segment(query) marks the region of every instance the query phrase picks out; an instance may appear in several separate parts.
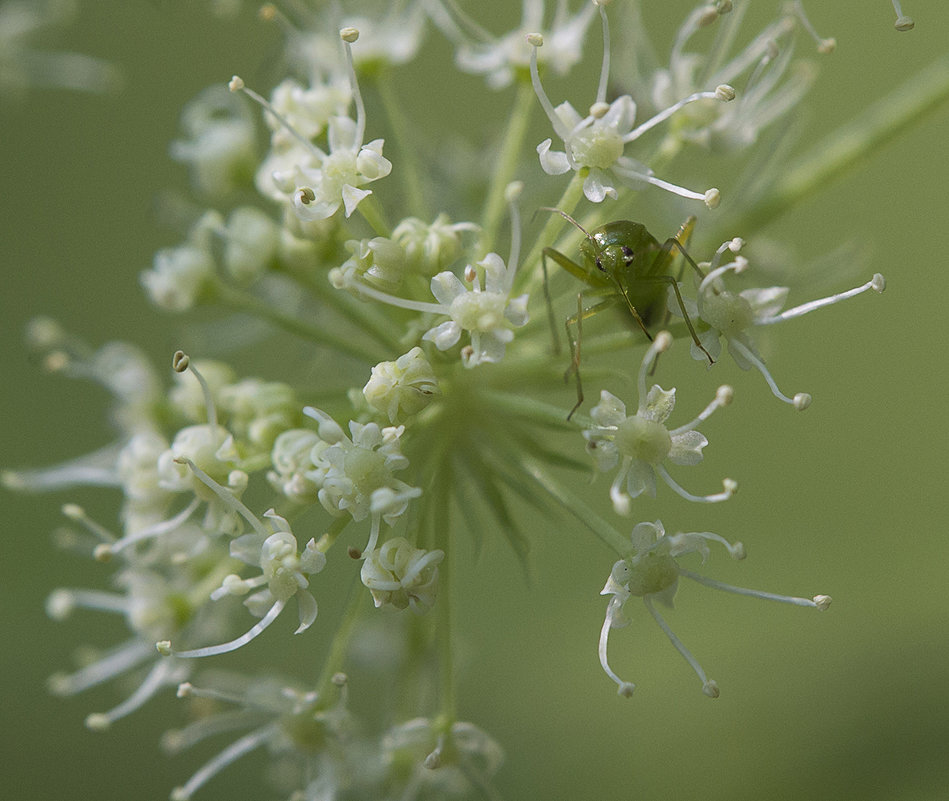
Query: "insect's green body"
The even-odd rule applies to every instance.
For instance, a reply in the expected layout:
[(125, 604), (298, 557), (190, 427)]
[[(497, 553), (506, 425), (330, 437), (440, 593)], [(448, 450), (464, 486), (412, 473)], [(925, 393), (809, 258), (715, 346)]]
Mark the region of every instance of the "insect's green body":
[[(566, 331), (573, 353), (573, 361), (566, 374), (577, 373), (578, 402), (570, 414), (582, 403), (583, 395), (579, 375), (582, 322), (607, 308), (618, 304), (626, 308), (648, 339), (654, 338), (648, 327), (654, 323), (665, 324), (669, 289), (673, 292), (693, 341), (704, 351), (685, 308), (676, 279), (670, 272), (675, 256), (674, 247), (701, 277), (704, 273), (684, 249), (683, 242), (687, 240), (695, 224), (694, 216), (687, 219), (676, 236), (660, 243), (642, 224), (626, 220), (611, 222), (588, 233), (566, 214), (560, 213), (586, 235), (579, 248), (582, 264), (577, 263), (556, 249), (548, 247), (543, 249), (544, 269), (546, 277), (546, 259), (550, 259), (588, 286), (578, 297), (578, 312), (565, 320)], [(584, 309), (583, 295), (603, 297), (599, 302)], [(576, 327), (576, 338), (572, 332), (571, 327)], [(711, 364), (711, 356), (706, 352)]]
[(580, 253), (588, 269), (583, 279), (594, 289), (599, 284), (604, 295), (618, 290), (646, 326), (660, 318), (666, 307), (667, 285), (652, 278), (663, 273), (669, 260), (657, 258), (664, 248), (642, 224), (624, 220), (609, 223), (593, 231), (590, 239), (584, 239), (580, 245)]

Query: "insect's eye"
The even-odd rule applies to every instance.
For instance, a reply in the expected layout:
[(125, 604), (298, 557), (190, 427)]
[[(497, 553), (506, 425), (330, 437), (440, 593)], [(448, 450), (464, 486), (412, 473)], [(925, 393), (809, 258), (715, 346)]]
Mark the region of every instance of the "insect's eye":
[(605, 271), (601, 261), (601, 259), (599, 255), (598, 254), (595, 258), (595, 265), (599, 271)]
[(630, 247), (623, 245), (625, 246), (621, 246), (621, 251), (623, 255), (625, 263), (627, 266), (632, 263), (635, 257), (635, 253)]

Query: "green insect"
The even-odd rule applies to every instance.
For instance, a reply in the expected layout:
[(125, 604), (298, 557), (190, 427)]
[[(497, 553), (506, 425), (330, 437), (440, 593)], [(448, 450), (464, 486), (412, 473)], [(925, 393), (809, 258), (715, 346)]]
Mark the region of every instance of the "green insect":
[[(550, 259), (587, 285), (578, 295), (577, 312), (566, 319), (565, 327), (572, 354), (572, 362), (565, 374), (565, 380), (575, 373), (577, 385), (577, 402), (568, 415), (568, 420), (581, 405), (584, 399), (579, 369), (583, 321), (615, 305), (626, 309), (651, 342), (653, 338), (649, 325), (665, 325), (668, 317), (667, 305), (668, 287), (672, 287), (680, 310), (693, 340), (708, 358), (711, 365), (714, 361), (699, 340), (671, 270), (678, 251), (699, 276), (704, 278), (705, 274), (684, 248), (697, 220), (692, 215), (682, 224), (677, 235), (661, 243), (640, 223), (624, 220), (610, 222), (590, 233), (566, 213), (558, 209), (545, 209), (560, 214), (586, 236), (579, 248), (583, 263), (579, 264), (554, 248), (545, 247), (541, 253), (548, 310), (553, 321), (553, 313), (547, 280), (546, 259)], [(603, 299), (584, 309), (583, 296), (595, 296)]]

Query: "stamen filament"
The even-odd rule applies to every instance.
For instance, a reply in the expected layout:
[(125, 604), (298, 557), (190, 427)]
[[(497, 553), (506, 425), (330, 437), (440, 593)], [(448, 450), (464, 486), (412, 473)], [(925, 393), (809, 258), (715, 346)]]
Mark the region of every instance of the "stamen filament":
[(679, 574), (706, 586), (726, 592), (805, 607), (826, 608), (830, 604), (829, 596), (817, 596), (822, 599), (828, 599), (819, 604), (815, 600), (801, 597), (788, 596), (744, 588), (726, 584), (699, 574), (680, 568)]
[[(250, 642), (262, 633), (279, 615), (287, 602), (278, 599), (271, 607), (261, 620), (252, 627), (246, 633), (235, 639), (219, 645), (184, 651), (178, 651), (168, 650), (168, 653), (180, 658), (199, 658), (227, 653), (236, 650)], [(164, 653), (166, 649), (162, 647), (159, 652)]]
[(631, 696), (635, 688), (635, 684), (623, 680), (613, 671), (608, 662), (608, 638), (615, 616), (623, 604), (622, 600), (615, 595), (610, 598), (599, 638), (598, 649), (599, 660), (603, 670), (618, 686), (618, 694), (627, 697)]
[(881, 294), (885, 288), (885, 280), (881, 273), (876, 273), (870, 281), (860, 286), (841, 293), (806, 303), (792, 308), (772, 317), (763, 318), (756, 321), (755, 325), (769, 325), (798, 317), (820, 308), (835, 304), (841, 301), (861, 294), (871, 289)]
[(718, 503), (729, 499), (737, 489), (737, 485), (732, 479), (727, 479), (723, 480), (724, 488), (722, 492), (705, 496), (697, 496), (690, 493), (683, 488), (670, 476), (668, 472), (662, 464), (657, 464), (652, 467), (671, 489), (685, 499), (693, 502), (704, 503)]
[(110, 556), (130, 546), (145, 540), (157, 537), (168, 532), (176, 530), (186, 522), (189, 517), (193, 514), (201, 503), (200, 499), (196, 497), (179, 513), (173, 517), (150, 526), (128, 535), (108, 545), (103, 545), (96, 549), (96, 558), (101, 560), (104, 555)]
[(152, 658), (153, 651), (147, 644), (138, 638), (134, 638), (109, 651), (100, 659), (71, 674), (55, 674), (49, 678), (49, 690), (56, 695), (73, 695), (105, 682), (127, 671)]
[(425, 313), (446, 314), (445, 308), (438, 304), (401, 298), (381, 291), (355, 280), (351, 280), (346, 286), (355, 288), (362, 295), (399, 308)]
[(192, 460), (186, 457), (175, 458), (176, 463), (186, 464), (200, 481), (211, 489), (225, 504), (238, 512), (251, 526), (259, 535), (266, 537), (270, 534), (264, 524), (238, 499), (230, 492), (219, 484), (206, 473), (194, 464)]
[(275, 731), (276, 727), (271, 725), (251, 732), (233, 743), (203, 766), (181, 787), (175, 788), (171, 794), (172, 801), (188, 801), (195, 791), (223, 769), (251, 751), (263, 744)]
[(567, 141), (572, 134), (556, 112), (540, 81), (537, 60), (537, 48), (543, 44), (543, 37), (539, 34), (529, 34), (527, 38), (528, 42), (531, 46), (530, 69), (531, 81), (536, 95), (555, 132), (563, 141)]
[(646, 410), (646, 401), (647, 397), (646, 384), (647, 375), (658, 355), (668, 350), (672, 344), (672, 335), (665, 331), (661, 331), (656, 336), (644, 356), (640, 366), (637, 382), (639, 401), (637, 415), (642, 415)]
[(802, 410), (811, 404), (811, 396), (807, 393), (797, 393), (793, 399), (782, 393), (763, 361), (741, 342), (734, 338), (728, 338), (728, 347), (736, 351), (762, 373), (773, 394), (779, 399)]
[(658, 113), (648, 120), (635, 128), (623, 137), (622, 140), (625, 144), (633, 141), (652, 128), (661, 123), (689, 104), (703, 99), (722, 100), (715, 91), (707, 91), (693, 94)]
[(230, 91), (234, 92), (238, 91), (242, 92), (256, 102), (275, 118), (291, 136), (292, 136), (320, 161), (324, 160), (324, 154), (311, 141), (298, 131), (295, 127), (260, 94), (246, 86), (241, 78), (234, 75), (228, 85)]
[(153, 667), (142, 682), (128, 698), (105, 713), (94, 713), (87, 716), (85, 724), (90, 730), (101, 731), (107, 729), (116, 721), (130, 714), (140, 708), (156, 694), (163, 686), (176, 683), (180, 678), (182, 666), (168, 660), (160, 660)]
[(606, 99), (609, 78), (611, 54), (610, 37), (609, 26), (604, 3), (596, 3), (602, 22), (603, 50), (603, 55), (600, 75), (596, 97), (596, 103), (605, 103)]
[(649, 595), (643, 595), (643, 601), (645, 606), (674, 646), (692, 668), (703, 684), (703, 692), (713, 698), (718, 697), (719, 693), (718, 688), (714, 681), (710, 681), (701, 666), (696, 659), (671, 629), (664, 619), (654, 607)]
[(725, 406), (731, 403), (733, 395), (733, 391), (731, 387), (727, 385), (721, 385), (716, 393), (716, 396), (696, 418), (688, 423), (668, 432), (673, 436), (692, 430), (711, 416), (716, 410)]

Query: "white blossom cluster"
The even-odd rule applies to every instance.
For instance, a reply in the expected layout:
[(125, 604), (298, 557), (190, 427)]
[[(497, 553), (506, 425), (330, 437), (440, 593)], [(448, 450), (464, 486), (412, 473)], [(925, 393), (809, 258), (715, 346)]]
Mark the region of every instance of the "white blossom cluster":
[[(237, 77), (206, 90), (184, 108), (170, 156), (187, 167), (200, 209), (180, 243), (158, 251), (140, 283), (156, 307), (197, 318), (212, 306), (228, 314), (235, 327), (258, 321), (296, 338), (318, 381), (282, 374), (283, 353), (269, 360), (275, 378), (244, 376), (239, 367), (176, 352), (169, 380), (130, 344), (87, 345), (49, 320), (36, 320), (28, 338), (50, 370), (99, 382), (114, 396), (115, 441), (92, 455), (48, 468), (4, 472), (6, 487), (34, 491), (92, 485), (114, 489), (121, 498), (115, 526), (96, 521), (75, 504), (64, 507), (77, 547), (111, 573), (112, 591), (64, 587), (49, 595), (48, 612), (60, 621), (82, 608), (124, 616), (128, 637), (85, 667), (50, 678), (52, 691), (71, 695), (125, 676), (135, 686), (110, 709), (88, 715), (89, 728), (106, 729), (163, 693), (205, 700), (189, 723), (165, 735), (165, 748), (177, 752), (213, 736), (243, 731), (171, 794), (186, 800), (249, 752), (264, 748), (293, 800), (489, 797), (505, 753), (477, 724), (457, 719), (452, 657), (448, 607), (458, 539), (502, 535), (522, 560), (530, 539), (508, 507), (522, 499), (556, 514), (575, 513), (614, 553), (599, 641), (599, 663), (624, 697), (635, 688), (607, 660), (608, 636), (629, 622), (627, 601), (638, 596), (713, 698), (720, 691), (653, 605), (671, 606), (681, 577), (728, 592), (825, 610), (830, 597), (798, 598), (729, 586), (679, 564), (693, 553), (704, 563), (716, 542), (739, 560), (745, 548), (711, 532), (667, 533), (660, 521), (629, 524), (640, 496), (655, 496), (660, 478), (672, 520), (676, 504), (727, 502), (739, 485), (727, 477), (720, 492), (692, 495), (673, 475), (702, 461), (709, 440), (697, 429), (737, 394), (730, 385), (709, 385), (707, 406), (683, 399), (693, 418), (681, 418), (666, 373), (674, 339), (686, 339), (695, 359), (724, 373), (722, 340), (738, 368), (759, 372), (778, 401), (802, 411), (812, 396), (782, 392), (756, 344), (758, 330), (884, 286), (883, 278), (782, 311), (791, 291), (785, 286), (756, 286), (755, 229), (741, 227), (752, 198), (729, 197), (731, 175), (712, 154), (775, 176), (783, 166), (770, 156), (780, 123), (794, 113), (832, 41), (814, 35), (800, 1), (782, 6), (760, 32), (739, 28), (748, 0), (702, 3), (681, 23), (667, 63), (631, 76), (611, 48), (610, 27), (635, 10), (634, 0), (523, 0), (520, 27), (495, 34), (452, 0), (321, 2), (265, 5), (262, 17), (286, 28), (286, 75), (268, 92)], [(490, 90), (518, 95), (466, 173), (438, 136), (404, 116), (390, 78), (420, 58), (425, 42), (447, 39), (455, 62), (437, 67), (435, 80), (450, 81), (455, 69), (482, 77)], [(370, 617), (384, 615), (394, 628), (407, 607), (435, 631), (414, 644), (407, 666), (377, 680), (393, 698), (418, 698), (419, 708), (379, 724), (381, 711), (360, 709), (360, 684), (347, 669), (348, 646)], [(336, 627), (300, 678), (287, 678), (279, 647), (287, 605), (296, 610), (295, 635), (321, 627), (326, 607)], [(551, 102), (544, 84), (584, 60), (600, 64), (600, 78), (587, 107)], [(605, 354), (612, 360), (611, 388), (585, 409), (581, 376)], [(248, 677), (231, 660), (238, 649), (271, 660), (273, 675)], [(441, 186), (452, 171), (473, 177), (452, 196)], [(528, 142), (531, 118), (549, 122), (549, 137)], [(606, 309), (619, 310), (626, 324), (604, 331)], [(612, 483), (577, 481), (584, 471), (611, 473)], [(577, 485), (590, 497), (581, 516), (572, 507)], [(341, 593), (336, 575), (351, 576), (357, 590)], [(219, 14), (238, 13), (240, 3), (214, 3)], [(540, 205), (552, 190), (562, 192), (554, 208)], [(913, 26), (894, 2), (900, 31)], [(542, 212), (523, 225), (521, 209)], [(468, 508), (477, 494), (487, 515)], [(379, 641), (379, 664), (393, 664)]]

